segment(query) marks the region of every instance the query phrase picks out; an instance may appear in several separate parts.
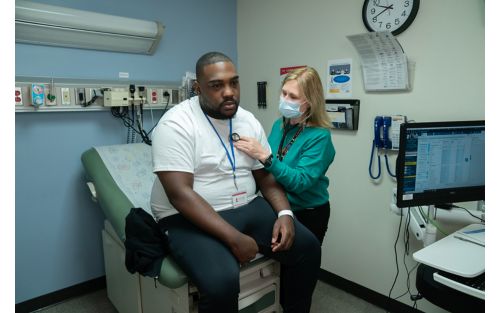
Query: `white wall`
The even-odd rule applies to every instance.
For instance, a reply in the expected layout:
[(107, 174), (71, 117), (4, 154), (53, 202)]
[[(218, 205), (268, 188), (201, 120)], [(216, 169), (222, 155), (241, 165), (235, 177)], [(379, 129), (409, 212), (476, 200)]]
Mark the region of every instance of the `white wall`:
[[(361, 16), (362, 0), (345, 1), (341, 0), (238, 0), (237, 11), (238, 64), (242, 91), (242, 106), (254, 113), (268, 132), (276, 118), (280, 67), (306, 64), (315, 67), (325, 81), (327, 61), (331, 59), (353, 58), (353, 98), (361, 100), (359, 131), (355, 132), (333, 130), (332, 135), (337, 154), (334, 163), (329, 170), (332, 215), (323, 248), (322, 268), (326, 270), (384, 295), (388, 294), (396, 272), (393, 247), (400, 218), (389, 211), (391, 191), (395, 184), (384, 169), (381, 183), (372, 182), (368, 174), (373, 118), (377, 115), (403, 114), (416, 121), (485, 119), (484, 92), (484, 32), (484, 0), (456, 0), (422, 1), (415, 22), (397, 38), (411, 61), (415, 62), (414, 88), (409, 92), (387, 93), (365, 93), (362, 83), (359, 56), (345, 36), (366, 32)], [(398, 250), (400, 277), (392, 295), (401, 295), (406, 289), (406, 273), (402, 262), (403, 244), (399, 241)], [(257, 81), (268, 81), (268, 109), (257, 109)], [(427, 312), (443, 312), (423, 299), (417, 307)], [(412, 239), (410, 247), (411, 252), (405, 263), (411, 268), (414, 264), (410, 254), (422, 247)], [(395, 155), (390, 155), (390, 163), (394, 172)], [(400, 301), (412, 305), (409, 297), (405, 296)]]

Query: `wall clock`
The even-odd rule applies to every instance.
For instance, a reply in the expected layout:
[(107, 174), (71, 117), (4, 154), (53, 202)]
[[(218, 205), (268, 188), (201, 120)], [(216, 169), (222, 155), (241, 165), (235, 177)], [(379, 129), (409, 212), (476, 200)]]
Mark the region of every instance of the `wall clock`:
[(420, 0), (365, 0), (363, 5), (362, 14), (364, 24), (369, 31), (391, 31), (393, 35), (398, 35), (407, 29), (413, 22), (417, 14), (419, 8)]

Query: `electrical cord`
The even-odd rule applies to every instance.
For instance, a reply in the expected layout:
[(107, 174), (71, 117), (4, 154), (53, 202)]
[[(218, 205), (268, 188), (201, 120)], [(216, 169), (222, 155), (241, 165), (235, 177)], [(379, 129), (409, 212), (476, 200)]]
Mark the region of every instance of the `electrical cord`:
[(390, 176), (395, 178), (397, 176), (391, 172), (390, 167), (388, 161), (388, 159), (387, 154), (384, 154), (386, 166), (386, 168)]
[(87, 107), (95, 103), (95, 102), (99, 97), (96, 92), (95, 89), (92, 89), (93, 93), (93, 95), (91, 99), (87, 102), (82, 104), (82, 107)]
[[(412, 272), (417, 268), (420, 263), (416, 263), (408, 273), (407, 271), (407, 282)], [(408, 294), (408, 290), (393, 299), (397, 300), (401, 298), (407, 294)], [(414, 296), (411, 295), (410, 297), (413, 301)], [(417, 295), (420, 296), (420, 294)], [(407, 285), (408, 287), (408, 284)]]
[(418, 294), (420, 293), (414, 294), (411, 293), (411, 286), (410, 273), (416, 268), (416, 264), (409, 272), (406, 262), (406, 257), (409, 256), (410, 252), (410, 247), (409, 243), (410, 239), (410, 214), (407, 214), (407, 220), (405, 226), (405, 248), (403, 258), (403, 262), (407, 276), (406, 283), (407, 291), (406, 293), (410, 295), (410, 299), (415, 302), (414, 303), (412, 307), (417, 308), (417, 303), (416, 301), (420, 300), (422, 297)]
[(168, 111), (168, 106), (170, 102), (170, 93), (169, 95), (167, 91), (167, 102), (164, 108), (162, 113), (161, 114), (159, 119), (156, 123), (150, 130), (151, 131), (147, 132), (147, 135), (149, 135), (157, 125), (159, 122), (159, 121), (164, 114)]
[[(135, 127), (134, 126), (134, 121), (130, 118), (129, 113), (128, 107), (113, 107), (112, 109), (111, 107), (111, 112), (114, 117), (119, 118), (121, 119), (123, 123), (131, 133), (133, 132), (139, 134), (146, 144), (148, 140), (142, 136), (140, 130)], [(127, 138), (127, 143), (130, 143), (130, 135), (128, 139)]]
[(153, 125), (154, 121), (153, 110), (152, 106), (150, 105), (149, 109), (150, 113), (151, 121), (151, 125)]
[(426, 224), (429, 223), (429, 218), (427, 214), (423, 212), (423, 210), (421, 206), (418, 206), (418, 209), (421, 215), (424, 219), (424, 221)]
[(128, 127), (128, 132), (130, 136), (130, 142), (127, 138), (127, 143), (131, 143), (135, 142), (135, 132), (133, 127), (135, 126), (135, 99), (135, 91), (136, 89), (134, 84), (130, 84), (129, 87), (129, 93), (132, 100), (130, 113), (129, 116), (131, 120), (132, 121), (131, 126)]
[[(375, 149), (376, 143), (375, 145), (375, 140), (373, 140), (370, 158), (369, 167), (369, 174), (371, 178), (375, 180), (378, 179), (381, 175), (381, 162), (379, 154), (377, 150), (377, 165), (378, 171), (377, 175), (373, 175), (372, 169), (373, 165), (373, 160)], [(394, 178), (397, 176), (391, 172), (388, 159), (387, 154), (384, 153), (385, 162), (387, 171), (390, 176)]]
[[(404, 254), (405, 256), (409, 254), (409, 242), (410, 234), (409, 230), (410, 220), (410, 213), (408, 208), (408, 213), (406, 216), (405, 228), (404, 233)], [(403, 258), (403, 262), (406, 268), (405, 258)]]
[[(127, 115), (127, 119), (128, 123), (126, 124), (127, 130), (127, 144), (133, 142), (133, 134), (135, 122), (134, 117), (134, 106), (132, 105), (129, 110)], [(124, 119), (121, 120), (125, 121)]]
[(143, 110), (143, 100), (141, 96), (141, 101), (139, 107), (139, 109), (137, 113), (138, 116), (137, 121), (138, 126), (139, 134), (143, 140), (143, 142), (149, 145), (153, 144), (152, 143), (152, 142), (148, 135), (143, 128), (144, 121), (143, 118), (144, 117)]
[(431, 218), (428, 211), (427, 215), (428, 221), (429, 222), (434, 226), (435, 226), (437, 230), (441, 233), (446, 236), (449, 235), (448, 233), (443, 230), (442, 230), (441, 226), (437, 221), (437, 210), (436, 210), (434, 218)]
[[(410, 295), (410, 299), (414, 302), (413, 304), (413, 308), (417, 309), (417, 301), (423, 298), (420, 293), (414, 294), (411, 293), (411, 281), (410, 276), (413, 271), (418, 267), (419, 263), (417, 263), (409, 270), (406, 262), (406, 258), (409, 254), (410, 250), (409, 242), (410, 238), (410, 219), (409, 214), (407, 214), (403, 233), (404, 247), (403, 263), (405, 268), (406, 274), (406, 291), (393, 299), (396, 300), (408, 294)], [(401, 214), (399, 224), (397, 237), (394, 246), (394, 252), (396, 263), (396, 275), (390, 290), (388, 298), (391, 299), (391, 295), (398, 278), (399, 274), (399, 267), (397, 249), (397, 243), (399, 239), (401, 233), (401, 229), (403, 218)], [(407, 207), (408, 211), (411, 209)], [(387, 313), (390, 312), (386, 310)]]
[[(396, 274), (392, 285), (389, 292), (388, 298), (391, 299), (391, 295), (394, 287), (397, 281), (397, 279), (399, 275), (399, 267), (398, 263), (397, 246), (397, 242), (398, 242), (401, 231), (403, 217), (401, 213), (399, 223), (397, 236), (395, 241), (394, 244), (394, 250), (396, 266)], [(390, 302), (388, 306), (389, 308), (390, 306)]]
[[(156, 123), (147, 133), (144, 129), (144, 116), (143, 112), (144, 102), (144, 96), (140, 94), (143, 92), (139, 86), (139, 91), (140, 103), (136, 111), (135, 106), (131, 104), (130, 109), (127, 107), (112, 107), (111, 112), (114, 117), (121, 119), (125, 127), (127, 127), (128, 132), (127, 135), (127, 143), (135, 142), (136, 134), (140, 136), (144, 143), (151, 145), (152, 141), (150, 138), (150, 134), (157, 125), (159, 121), (159, 119)], [(170, 95), (171, 94), (167, 93), (167, 102), (162, 112), (161, 116), (168, 110), (168, 106), (170, 102)], [(135, 86), (130, 84), (130, 92), (133, 104), (134, 102), (134, 98)], [(153, 115), (152, 108), (150, 108), (151, 116), (151, 122), (153, 123), (154, 119)]]
[(373, 140), (372, 146), (370, 159), (369, 166), (369, 174), (372, 179), (374, 179), (374, 180), (379, 178), (381, 174), (381, 167), (380, 154), (379, 156), (377, 152), (378, 164), (378, 173), (375, 177), (372, 172), (373, 156), (375, 149), (375, 140)]
[(465, 210), (468, 214), (477, 219), (483, 223), (486, 221), (484, 219), (473, 214), (467, 209), (466, 208), (455, 205), (452, 205), (453, 208), (459, 208)]

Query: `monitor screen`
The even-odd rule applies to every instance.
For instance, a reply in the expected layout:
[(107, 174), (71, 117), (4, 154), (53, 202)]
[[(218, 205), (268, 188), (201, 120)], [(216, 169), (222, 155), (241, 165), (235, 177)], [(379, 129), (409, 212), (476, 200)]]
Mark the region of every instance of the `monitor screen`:
[(401, 208), (412, 206), (450, 204), (458, 202), (484, 200), (485, 194), (485, 121), (455, 121), (448, 122), (406, 123), (401, 125), (400, 134), (400, 145), (396, 167), (397, 189), (396, 205)]

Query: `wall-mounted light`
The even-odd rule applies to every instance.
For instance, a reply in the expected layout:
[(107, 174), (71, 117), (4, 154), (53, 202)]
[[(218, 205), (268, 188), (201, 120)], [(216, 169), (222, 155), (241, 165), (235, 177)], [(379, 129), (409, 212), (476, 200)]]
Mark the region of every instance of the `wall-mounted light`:
[(16, 0), (15, 27), (16, 42), (34, 44), (100, 50), (145, 54), (153, 54), (161, 40), (165, 27), (160, 22), (141, 20), (68, 8), (21, 0)]

